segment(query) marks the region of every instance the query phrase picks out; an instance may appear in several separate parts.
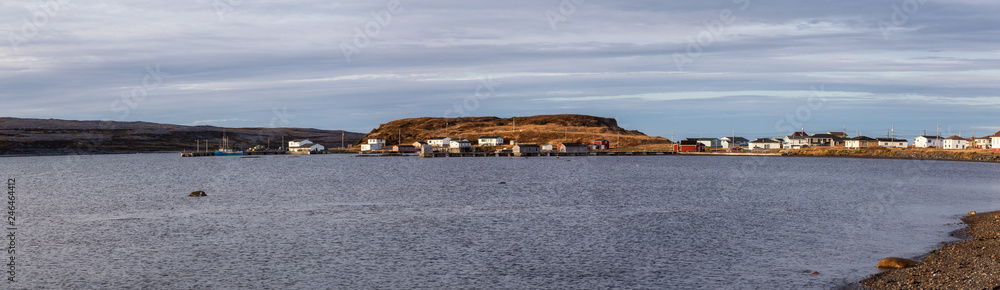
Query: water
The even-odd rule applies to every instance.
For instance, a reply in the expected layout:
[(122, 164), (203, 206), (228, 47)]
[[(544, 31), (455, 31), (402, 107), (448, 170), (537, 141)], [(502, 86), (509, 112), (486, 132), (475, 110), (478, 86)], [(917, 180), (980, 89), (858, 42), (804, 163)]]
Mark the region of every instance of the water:
[[(346, 155), (182, 158), (177, 154), (0, 158), (0, 177), (17, 178), (21, 217), (18, 232), (18, 281), (14, 288), (289, 288), (300, 289), (347, 288), (838, 288), (877, 272), (875, 262), (886, 256), (917, 257), (949, 240), (960, 213), (1000, 209), (1000, 164), (864, 159), (666, 156), (546, 158), (359, 158)], [(205, 190), (209, 197), (187, 197), (189, 191)]]

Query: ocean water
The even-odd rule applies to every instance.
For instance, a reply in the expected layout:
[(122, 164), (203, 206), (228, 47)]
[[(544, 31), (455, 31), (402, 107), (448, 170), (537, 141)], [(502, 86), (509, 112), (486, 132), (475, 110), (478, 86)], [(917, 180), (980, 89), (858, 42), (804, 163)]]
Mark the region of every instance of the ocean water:
[[(6, 287), (32, 289), (129, 288), (187, 289), (194, 288), (370, 289), (441, 288), (664, 288), (668, 289), (839, 288), (879, 271), (873, 265), (886, 256), (917, 257), (951, 240), (961, 213), (1000, 209), (1000, 164), (925, 161), (817, 158), (652, 156), (640, 157), (448, 158), (425, 159), (405, 157), (362, 158), (349, 155), (181, 158), (178, 154), (123, 155), (0, 158), (0, 177), (18, 181), (17, 283), (0, 282)], [(195, 190), (205, 190), (207, 197), (187, 197)]]

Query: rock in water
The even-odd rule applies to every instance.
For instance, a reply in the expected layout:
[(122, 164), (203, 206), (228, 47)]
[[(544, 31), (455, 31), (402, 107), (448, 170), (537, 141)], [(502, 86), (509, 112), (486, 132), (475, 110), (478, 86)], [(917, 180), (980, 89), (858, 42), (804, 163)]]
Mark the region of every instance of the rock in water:
[(207, 196), (207, 194), (203, 191), (194, 191), (189, 194), (189, 196), (196, 197)]
[(970, 215), (974, 215), (977, 213), (975, 211), (971, 211), (967, 214)]
[(883, 259), (877, 264), (877, 268), (905, 268), (915, 266), (920, 264), (920, 262), (903, 258), (895, 257), (890, 257)]

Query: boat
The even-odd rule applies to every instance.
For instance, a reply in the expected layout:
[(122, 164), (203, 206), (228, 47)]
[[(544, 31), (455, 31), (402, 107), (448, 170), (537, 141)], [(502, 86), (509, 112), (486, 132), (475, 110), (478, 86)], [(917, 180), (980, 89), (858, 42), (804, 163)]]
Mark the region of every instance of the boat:
[(225, 131), (224, 129), (224, 134), (222, 147), (221, 147), (216, 151), (214, 153), (215, 156), (235, 156), (244, 155), (244, 152), (231, 149), (228, 144), (228, 139), (226, 136)]

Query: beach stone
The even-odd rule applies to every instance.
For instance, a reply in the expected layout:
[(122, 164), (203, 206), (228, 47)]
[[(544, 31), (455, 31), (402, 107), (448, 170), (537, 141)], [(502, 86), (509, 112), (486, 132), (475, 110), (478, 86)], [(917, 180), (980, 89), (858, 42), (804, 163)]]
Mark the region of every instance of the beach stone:
[(883, 259), (877, 264), (877, 268), (905, 268), (915, 266), (920, 264), (920, 262), (903, 258), (895, 257), (888, 257)]
[(975, 211), (971, 211), (967, 214), (970, 215), (974, 215), (977, 213)]
[(203, 191), (194, 191), (189, 194), (189, 196), (196, 197), (207, 196), (207, 194)]

